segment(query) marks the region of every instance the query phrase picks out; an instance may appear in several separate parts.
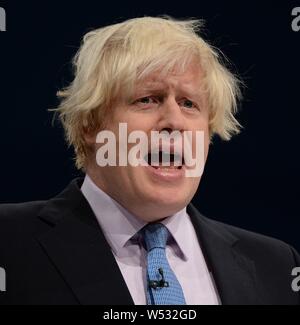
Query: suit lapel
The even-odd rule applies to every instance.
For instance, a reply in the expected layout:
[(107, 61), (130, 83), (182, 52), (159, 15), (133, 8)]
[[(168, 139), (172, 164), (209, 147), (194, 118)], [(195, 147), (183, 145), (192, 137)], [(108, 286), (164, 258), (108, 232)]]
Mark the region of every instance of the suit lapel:
[(211, 221), (205, 218), (190, 204), (187, 211), (191, 219), (196, 231), (200, 245), (204, 254), (208, 266), (213, 275), (222, 304), (226, 305), (233, 304), (258, 304), (260, 300), (255, 286), (255, 266), (253, 261), (249, 259), (239, 251), (239, 240), (217, 222)]
[(39, 215), (40, 219), (49, 224), (49, 230), (38, 236), (38, 240), (49, 257), (77, 299), (80, 304), (110, 304), (114, 305), (123, 304), (133, 304), (133, 301), (120, 271), (118, 265), (89, 205), (80, 191), (74, 180), (69, 187), (61, 194), (57, 197), (49, 201)]

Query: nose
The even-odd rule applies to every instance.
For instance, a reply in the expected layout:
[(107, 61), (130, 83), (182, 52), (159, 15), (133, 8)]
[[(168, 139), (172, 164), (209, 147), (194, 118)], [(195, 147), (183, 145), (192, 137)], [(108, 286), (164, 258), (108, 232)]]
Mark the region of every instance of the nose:
[(169, 132), (174, 131), (183, 131), (185, 128), (185, 119), (182, 112), (181, 108), (174, 97), (170, 97), (165, 101), (160, 110), (160, 114), (159, 119), (157, 126), (159, 131), (166, 130)]

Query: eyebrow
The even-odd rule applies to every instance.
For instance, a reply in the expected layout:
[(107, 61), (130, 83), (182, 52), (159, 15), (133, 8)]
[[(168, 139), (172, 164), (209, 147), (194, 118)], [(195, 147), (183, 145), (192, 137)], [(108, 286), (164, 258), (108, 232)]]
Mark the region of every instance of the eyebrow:
[[(148, 82), (146, 83), (142, 83), (136, 87), (135, 93), (138, 97), (139, 93), (150, 91), (156, 93), (160, 93), (169, 89), (168, 88), (163, 82)], [(203, 95), (200, 88), (199, 91), (195, 91), (181, 86), (180, 88), (180, 92), (184, 94), (186, 96), (190, 98), (192, 98), (200, 102), (204, 101), (203, 100)]]

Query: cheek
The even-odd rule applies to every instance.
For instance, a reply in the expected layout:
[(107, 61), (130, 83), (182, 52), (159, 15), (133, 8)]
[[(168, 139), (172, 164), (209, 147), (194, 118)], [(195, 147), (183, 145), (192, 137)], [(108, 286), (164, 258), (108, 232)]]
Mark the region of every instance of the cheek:
[(196, 148), (203, 147), (204, 149), (204, 154), (205, 158), (207, 157), (209, 145), (210, 143), (210, 137), (209, 133), (208, 126), (204, 126), (202, 127), (193, 129), (192, 134), (193, 134), (192, 138), (193, 142), (192, 146), (193, 150), (193, 154), (194, 152), (195, 154)]
[(201, 126), (200, 130), (203, 131), (204, 131), (204, 144), (203, 142), (204, 148), (204, 152), (205, 160), (206, 160), (208, 153), (210, 141), (209, 123), (208, 118), (206, 115), (205, 117), (201, 122)]
[(120, 108), (116, 109), (115, 113), (113, 117), (111, 125), (116, 126), (117, 126), (118, 129), (118, 124), (121, 123), (127, 123), (128, 130), (132, 131), (133, 130), (137, 130), (141, 129), (151, 122), (151, 117), (147, 114), (143, 114), (140, 112), (136, 112), (131, 110), (125, 106)]

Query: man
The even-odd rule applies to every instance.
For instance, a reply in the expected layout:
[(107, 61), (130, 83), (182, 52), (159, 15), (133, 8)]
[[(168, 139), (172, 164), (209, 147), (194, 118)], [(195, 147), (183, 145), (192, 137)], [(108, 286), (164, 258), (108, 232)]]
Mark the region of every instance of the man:
[[(85, 172), (85, 179), (75, 179), (59, 196), (47, 201), (2, 205), (0, 209), (0, 265), (6, 270), (7, 278), (6, 291), (0, 298), (4, 304), (255, 304), (300, 304), (300, 295), (292, 290), (292, 270), (300, 264), (299, 255), (288, 244), (208, 219), (201, 215), (190, 202), (198, 187), (202, 172), (189, 177), (194, 167), (187, 162), (195, 155), (205, 163), (211, 139), (215, 134), (226, 140), (239, 131), (240, 126), (234, 116), (239, 95), (238, 79), (222, 64), (216, 51), (198, 35), (199, 21), (179, 21), (169, 18), (144, 17), (131, 20), (89, 32), (84, 38), (82, 45), (74, 59), (75, 75), (74, 81), (58, 94), (62, 100), (57, 110), (65, 129), (68, 142), (75, 150), (77, 167)], [(133, 154), (135, 131), (143, 132), (144, 139), (153, 144), (152, 131), (166, 135), (176, 132), (177, 136), (163, 148), (164, 138), (146, 150), (140, 150), (131, 164), (121, 154)], [(124, 124), (131, 140), (119, 135)], [(180, 137), (189, 131), (192, 138)], [(170, 164), (165, 166), (166, 155)], [(114, 134), (115, 141), (109, 142)], [(199, 149), (203, 155), (196, 155)], [(103, 156), (103, 148), (108, 149)]]

